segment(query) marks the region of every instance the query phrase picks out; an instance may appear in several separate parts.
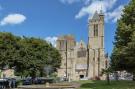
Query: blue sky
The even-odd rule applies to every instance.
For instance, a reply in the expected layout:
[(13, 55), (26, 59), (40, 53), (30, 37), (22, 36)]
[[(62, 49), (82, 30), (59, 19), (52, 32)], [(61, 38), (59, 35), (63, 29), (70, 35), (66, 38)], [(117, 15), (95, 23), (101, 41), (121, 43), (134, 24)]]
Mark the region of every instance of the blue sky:
[(93, 14), (96, 10), (98, 11), (102, 8), (103, 11), (105, 15), (105, 48), (107, 53), (108, 51), (110, 55), (113, 47), (114, 35), (116, 28), (116, 24), (117, 19), (119, 19), (124, 5), (128, 4), (129, 0), (101, 0), (103, 1), (97, 0), (0, 0), (0, 31), (3, 32), (10, 32), (16, 35), (20, 36), (39, 37), (43, 39), (51, 40), (55, 45), (55, 41), (57, 38), (57, 36), (68, 34), (70, 34), (74, 35), (77, 41), (84, 40), (86, 43), (88, 39), (88, 18), (91, 18)]

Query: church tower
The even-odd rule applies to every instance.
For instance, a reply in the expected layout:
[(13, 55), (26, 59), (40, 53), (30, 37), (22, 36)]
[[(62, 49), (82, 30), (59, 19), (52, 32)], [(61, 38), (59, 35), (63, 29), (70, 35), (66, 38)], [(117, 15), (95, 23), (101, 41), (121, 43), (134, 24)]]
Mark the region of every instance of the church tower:
[(88, 28), (89, 32), (89, 38), (88, 36), (89, 40), (88, 38), (89, 43), (88, 41), (89, 55), (89, 65), (88, 76), (93, 79), (98, 78), (100, 78), (101, 72), (103, 68), (104, 70), (105, 66), (105, 58), (104, 54), (105, 56), (104, 49), (104, 15), (101, 10), (99, 14), (97, 11), (96, 11), (92, 18), (93, 19), (89, 19), (89, 30)]

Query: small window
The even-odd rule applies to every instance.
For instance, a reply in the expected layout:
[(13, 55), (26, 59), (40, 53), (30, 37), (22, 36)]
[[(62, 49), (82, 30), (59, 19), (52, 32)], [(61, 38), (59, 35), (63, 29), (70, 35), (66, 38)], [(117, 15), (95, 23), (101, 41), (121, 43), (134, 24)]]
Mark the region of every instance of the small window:
[(98, 36), (98, 24), (94, 24), (94, 36)]

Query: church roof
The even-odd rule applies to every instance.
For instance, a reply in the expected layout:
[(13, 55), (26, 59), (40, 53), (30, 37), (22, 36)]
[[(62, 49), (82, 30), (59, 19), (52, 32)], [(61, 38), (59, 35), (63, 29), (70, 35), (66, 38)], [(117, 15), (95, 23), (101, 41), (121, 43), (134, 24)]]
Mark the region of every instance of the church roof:
[(74, 36), (72, 35), (66, 35), (58, 37), (58, 40), (75, 40)]
[(96, 11), (93, 16), (92, 20), (99, 20), (100, 18), (98, 12)]

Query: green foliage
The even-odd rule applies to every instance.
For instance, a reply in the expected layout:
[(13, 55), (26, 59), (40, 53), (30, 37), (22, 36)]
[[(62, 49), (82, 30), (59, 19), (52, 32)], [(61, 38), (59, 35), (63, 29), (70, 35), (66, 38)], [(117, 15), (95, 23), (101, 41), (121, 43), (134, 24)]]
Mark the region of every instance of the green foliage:
[(111, 68), (112, 67), (108, 67), (110, 68), (102, 69), (102, 74), (109, 74), (113, 72)]
[(134, 55), (135, 51), (135, 23), (134, 25), (135, 19), (135, 0), (131, 0), (129, 4), (126, 6), (125, 7), (123, 11), (123, 14), (120, 20), (118, 21), (115, 39), (113, 52), (111, 56), (111, 65), (112, 69), (116, 71), (119, 70), (126, 70), (131, 73), (134, 73), (135, 71), (135, 53)]
[(35, 38), (21, 37), (23, 38), (15, 36), (10, 33), (1, 32), (0, 35), (0, 67), (2, 68), (7, 65), (11, 68), (14, 67), (15, 67), (16, 75), (25, 76), (30, 76), (34, 77), (43, 75), (44, 71), (44, 67), (47, 66), (53, 66), (51, 67), (55, 70), (52, 72), (55, 72), (57, 67), (58, 68), (59, 68), (61, 61), (61, 56), (56, 48), (49, 44), (44, 40)]

